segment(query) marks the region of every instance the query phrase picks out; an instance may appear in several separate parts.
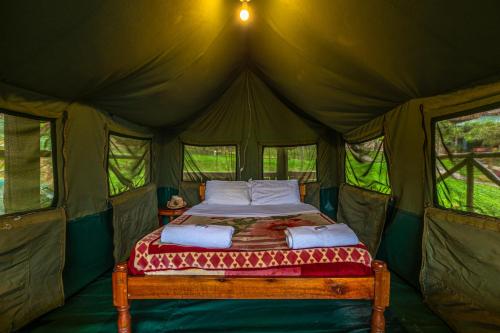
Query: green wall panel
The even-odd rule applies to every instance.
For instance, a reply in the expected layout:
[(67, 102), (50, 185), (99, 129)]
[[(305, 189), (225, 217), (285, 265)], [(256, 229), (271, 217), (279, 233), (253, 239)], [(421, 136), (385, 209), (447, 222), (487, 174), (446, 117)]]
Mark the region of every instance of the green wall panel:
[(390, 269), (395, 272), (415, 287), (419, 288), (419, 275), (421, 259), (422, 225), (422, 217), (402, 210), (397, 210), (392, 221), (388, 225), (383, 236), (377, 257), (387, 262)]
[[(94, 280), (105, 272), (113, 267), (113, 232), (111, 224), (112, 209), (106, 211), (82, 217), (68, 222), (67, 231), (66, 260), (63, 275), (65, 295), (66, 298), (71, 296)], [(165, 206), (171, 195), (177, 194), (179, 190), (169, 187), (162, 187), (157, 189), (158, 203), (159, 206)]]
[(322, 188), (320, 191), (320, 210), (324, 213), (330, 217), (335, 219), (337, 214), (338, 196), (338, 187), (331, 187), (329, 188)]
[(66, 298), (74, 294), (79, 290), (113, 267), (113, 233), (111, 225), (111, 209), (103, 212), (87, 216), (70, 221), (67, 226), (66, 261), (63, 273), (64, 289)]
[(167, 203), (170, 199), (172, 195), (177, 195), (179, 192), (179, 190), (175, 188), (169, 187), (159, 187), (157, 190), (158, 206), (159, 208), (164, 207), (165, 207)]

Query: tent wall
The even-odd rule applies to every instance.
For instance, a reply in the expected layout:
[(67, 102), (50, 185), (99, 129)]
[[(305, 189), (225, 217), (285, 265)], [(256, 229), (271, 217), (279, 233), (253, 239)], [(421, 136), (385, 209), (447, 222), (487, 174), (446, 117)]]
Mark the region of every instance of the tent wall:
[(422, 122), (418, 100), (413, 100), (402, 105), (364, 125), (343, 135), (346, 142), (361, 142), (384, 135), (384, 148), (387, 158), (392, 195), (395, 196), (397, 209), (392, 220), (387, 225), (379, 250), (379, 256), (388, 262), (391, 268), (414, 285), (418, 287), (418, 273), (420, 269), (421, 241), (423, 202), (423, 169), (424, 165), (423, 161), (424, 133), (422, 126)]
[[(396, 200), (397, 211), (385, 231), (378, 256), (387, 261), (390, 268), (415, 286), (419, 286), (418, 278), (421, 264), (422, 252), (438, 253), (442, 256), (451, 258), (460, 254), (450, 252), (453, 245), (464, 241), (453, 237), (451, 233), (441, 237), (440, 242), (428, 236), (422, 242), (423, 216), (425, 207), (434, 207), (433, 169), (432, 138), (431, 124), (433, 118), (476, 111), (486, 107), (496, 108), (500, 103), (500, 84), (496, 83), (456, 92), (450, 94), (412, 100), (344, 135), (344, 139), (349, 142), (358, 142), (384, 135), (384, 148), (387, 154), (391, 187)], [(491, 242), (472, 242), (466, 246), (472, 247), (461, 258), (461, 263), (466, 265), (461, 269), (465, 270), (474, 262), (482, 259), (473, 257), (483, 250), (497, 246)], [(466, 329), (480, 329), (472, 323), (479, 322), (477, 318), (469, 318), (462, 323), (456, 322), (462, 317), (449, 307), (446, 307), (447, 317), (453, 327), (464, 331), (464, 325), (473, 325)], [(464, 289), (455, 283), (453, 294), (471, 294), (465, 287), (479, 283), (481, 278), (475, 280), (476, 274), (471, 274), (470, 278), (464, 278)], [(464, 297), (456, 304), (457, 312), (469, 308), (470, 312), (477, 308)], [(431, 276), (432, 269), (423, 269), (420, 280), (424, 285), (436, 280), (436, 276)], [(445, 311), (438, 303), (445, 300), (431, 293), (427, 297), (434, 309)], [(444, 210), (441, 220), (457, 220), (457, 218), (451, 218), (452, 212)], [(441, 227), (428, 228), (427, 234), (437, 234)], [(466, 213), (464, 220), (471, 220), (470, 224), (477, 224), (478, 216), (468, 218)], [(494, 266), (484, 267), (489, 273), (482, 276), (493, 275)], [(486, 296), (485, 304), (494, 302)], [(437, 290), (434, 285), (426, 288), (428, 290)], [(423, 263), (425, 268), (431, 262)], [(431, 225), (438, 227), (440, 222)], [(450, 293), (448, 299), (453, 299)]]
[[(447, 209), (435, 208), (434, 194), (436, 191), (433, 179), (435, 172), (433, 168), (432, 120), (437, 117), (459, 115), (491, 109), (498, 109), (500, 105), (500, 82), (420, 101), (426, 136), (424, 176), (425, 184), (424, 198), (426, 207), (423, 240), (422, 246), (423, 258), (420, 280), (424, 297), (429, 306), (454, 328), (458, 332), (498, 332), (500, 328), (500, 289), (496, 280), (500, 273), (500, 265), (497, 257), (500, 252), (500, 219), (471, 213), (453, 212)], [(491, 131), (489, 135), (498, 137), (498, 132)]]
[[(335, 188), (339, 186), (340, 173), (337, 162), (341, 153), (338, 149), (339, 134), (317, 123), (304, 119), (286, 106), (252, 71), (248, 70), (241, 74), (218, 100), (208, 107), (199, 118), (180, 126), (177, 133), (165, 133), (162, 154), (160, 178), (159, 183), (160, 191), (180, 191), (191, 205), (197, 203), (197, 184), (189, 183), (182, 180), (183, 144), (200, 145), (236, 145), (239, 153), (239, 162), (237, 166), (237, 179), (245, 180), (262, 178), (262, 164), (261, 163), (263, 146), (285, 146), (317, 144), (317, 165), (318, 179), (317, 184), (308, 184), (309, 202), (319, 206), (321, 199), (324, 206), (332, 212), (337, 203), (330, 200), (335, 199)], [(320, 191), (324, 194), (320, 200)], [(160, 198), (159, 204), (164, 204)]]
[[(40, 315), (62, 304), (64, 300), (62, 277), (62, 272), (65, 260), (65, 244), (66, 218), (64, 209), (60, 208), (35, 211), (30, 214), (20, 214), (4, 215), (0, 217), (0, 275), (4, 282), (0, 290), (0, 331), (10, 331), (18, 328)], [(58, 151), (62, 151), (62, 135), (64, 111), (67, 104), (3, 84), (0, 84), (0, 109), (31, 117), (46, 117), (54, 119), (56, 133), (55, 144)], [(55, 182), (56, 192), (63, 195), (56, 196), (56, 207), (62, 207), (64, 202), (64, 185), (60, 182)], [(10, 199), (19, 202), (23, 201), (23, 195), (11, 188)], [(61, 179), (63, 174), (62, 168), (58, 167), (54, 178)], [(58, 154), (56, 162), (56, 166), (63, 166), (62, 154)], [(39, 156), (23, 157), (27, 160), (38, 160)], [(25, 133), (19, 131), (20, 140)], [(30, 153), (37, 154), (36, 150)]]
[[(22, 114), (52, 118), (56, 119), (57, 169), (58, 200), (57, 207), (64, 207), (66, 226), (63, 230), (63, 250), (60, 254), (64, 267), (63, 277), (65, 297), (68, 297), (113, 266), (113, 233), (111, 223), (112, 211), (109, 207), (107, 164), (107, 153), (108, 133), (113, 132), (136, 137), (152, 138), (155, 134), (152, 130), (131, 124), (123, 120), (111, 117), (88, 105), (66, 102), (3, 84), (0, 87), (0, 108)], [(151, 183), (157, 182), (157, 162), (158, 143), (154, 137), (152, 145), (153, 157)], [(56, 234), (44, 236), (58, 238)]]
[(432, 118), (476, 109), (483, 106), (494, 105), (500, 101), (500, 84), (490, 84), (449, 94), (412, 100), (371, 121), (364, 125), (343, 135), (344, 140), (348, 142), (358, 142), (384, 135), (384, 148), (387, 154), (390, 180), (392, 192), (396, 199), (397, 210), (393, 219), (386, 228), (379, 254), (382, 258), (388, 261), (390, 267), (418, 287), (418, 274), (420, 270), (422, 223), (423, 210), (427, 206), (432, 205), (432, 179), (433, 175), (431, 153), (431, 122)]
[(0, 289), (0, 332), (7, 332), (18, 329), (37, 317), (64, 303), (62, 272), (64, 264), (65, 238), (66, 223), (63, 208), (39, 211), (39, 212), (22, 216), (3, 216), (0, 220), (0, 274), (2, 278)]
[[(74, 219), (104, 211), (108, 208), (108, 190), (107, 163), (108, 136), (110, 132), (118, 133), (131, 136), (149, 138), (153, 136), (151, 131), (130, 124), (124, 125), (113, 120), (108, 116), (89, 106), (78, 104), (72, 104), (67, 108), (68, 117), (64, 131), (65, 141), (63, 153), (65, 160), (65, 169), (64, 181), (67, 185), (66, 190), (68, 217)], [(155, 156), (153, 162), (152, 183), (156, 178)], [(153, 152), (156, 148), (156, 143), (153, 143)]]
[[(73, 104), (67, 107), (68, 116), (64, 130), (65, 143), (63, 152), (65, 163), (64, 183), (66, 184), (66, 203), (68, 218), (67, 248), (68, 252), (64, 273), (65, 288), (66, 296), (71, 295), (101, 274), (112, 267), (113, 261), (113, 235), (111, 219), (113, 215), (109, 205), (107, 166), (107, 148), (109, 132), (138, 137), (151, 138), (154, 134), (150, 130), (129, 124), (120, 120), (115, 120), (90, 106), (78, 104)], [(157, 179), (156, 153), (158, 145), (153, 140), (152, 183)]]
[(422, 290), (427, 304), (458, 332), (500, 332), (500, 286), (497, 279), (500, 274), (500, 262), (497, 257), (500, 250), (500, 224), (498, 219), (481, 216), (455, 213), (442, 209), (432, 208), (426, 209), (424, 216), (423, 257), (421, 276)]

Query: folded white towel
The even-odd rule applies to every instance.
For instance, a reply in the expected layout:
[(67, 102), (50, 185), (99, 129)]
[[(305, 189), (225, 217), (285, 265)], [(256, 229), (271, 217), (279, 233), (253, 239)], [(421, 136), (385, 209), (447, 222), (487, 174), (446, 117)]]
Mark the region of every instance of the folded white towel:
[(231, 226), (205, 225), (171, 225), (169, 224), (164, 227), (161, 234), (161, 243), (170, 243), (180, 245), (201, 247), (208, 248), (229, 248), (231, 245), (232, 236), (234, 232), (234, 228)]
[(304, 226), (287, 228), (285, 231), (286, 239), (288, 246), (293, 249), (321, 247), (348, 246), (358, 244), (359, 240), (354, 231), (344, 224), (336, 224), (321, 226)]

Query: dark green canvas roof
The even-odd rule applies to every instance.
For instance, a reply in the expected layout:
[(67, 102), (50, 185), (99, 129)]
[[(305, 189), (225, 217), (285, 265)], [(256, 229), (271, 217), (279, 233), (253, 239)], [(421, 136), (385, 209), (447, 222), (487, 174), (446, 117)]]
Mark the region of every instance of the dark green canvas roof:
[(496, 80), (500, 71), (500, 19), (500, 1), (435, 1), (431, 0), (405, 1), (376, 0), (372, 1), (251, 0), (252, 20), (246, 26), (237, 20), (237, 12), (241, 2), (235, 0), (185, 1), (131, 1), (105, 0), (70, 1), (54, 0), (47, 2), (3, 1), (0, 6), (0, 82), (65, 100), (85, 103), (143, 125), (169, 127), (190, 118), (216, 100), (242, 70), (250, 68), (282, 99), (325, 124), (341, 132), (352, 129), (412, 98), (433, 95), (473, 85), (479, 81)]

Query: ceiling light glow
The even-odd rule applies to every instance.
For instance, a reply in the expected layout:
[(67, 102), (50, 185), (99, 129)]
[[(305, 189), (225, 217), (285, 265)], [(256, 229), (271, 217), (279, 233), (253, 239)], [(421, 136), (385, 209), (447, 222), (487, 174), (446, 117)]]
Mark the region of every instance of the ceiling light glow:
[(248, 20), (250, 15), (247, 9), (242, 9), (240, 12), (240, 18), (242, 21), (246, 21)]
[(242, 4), (241, 11), (240, 9), (239, 15), (240, 19), (244, 22), (246, 22), (250, 17), (250, 13), (248, 9), (248, 4), (249, 0), (241, 0)]

